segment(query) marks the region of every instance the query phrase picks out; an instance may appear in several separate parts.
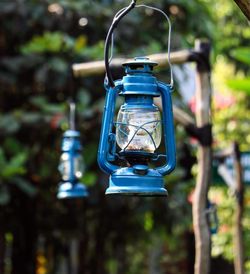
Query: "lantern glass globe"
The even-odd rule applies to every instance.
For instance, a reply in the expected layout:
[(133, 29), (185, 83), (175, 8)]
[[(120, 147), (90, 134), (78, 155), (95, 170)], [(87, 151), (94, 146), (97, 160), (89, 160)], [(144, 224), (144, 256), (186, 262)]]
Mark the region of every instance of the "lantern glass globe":
[[(61, 156), (59, 166), (58, 168), (62, 176), (63, 181), (69, 181), (75, 178), (78, 179), (79, 179), (82, 177), (83, 173), (83, 169), (84, 163), (83, 165), (83, 160), (80, 154), (76, 154), (76, 155), (70, 157), (70, 155), (68, 152), (64, 152)], [(73, 159), (70, 158), (73, 157)]]
[(80, 179), (83, 175), (84, 166), (83, 159), (80, 154), (76, 155), (75, 154), (74, 161), (74, 174), (77, 179)]
[(158, 107), (153, 104), (146, 107), (130, 106), (123, 104), (118, 113), (116, 127), (116, 135), (117, 143), (122, 150), (127, 151), (142, 151), (152, 153), (159, 147), (161, 140), (162, 131), (161, 120), (161, 115)]

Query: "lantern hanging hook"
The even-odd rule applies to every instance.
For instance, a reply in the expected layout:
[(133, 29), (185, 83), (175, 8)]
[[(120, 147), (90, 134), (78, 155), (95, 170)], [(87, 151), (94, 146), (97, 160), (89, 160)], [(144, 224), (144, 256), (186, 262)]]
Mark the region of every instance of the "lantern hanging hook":
[[(171, 39), (172, 27), (171, 22), (167, 14), (163, 11), (161, 9), (143, 4), (138, 5), (136, 4), (136, 0), (132, 0), (132, 1), (129, 6), (126, 7), (118, 11), (114, 17), (113, 21), (109, 30), (107, 36), (105, 43), (105, 47), (104, 54), (106, 71), (106, 75), (105, 79), (110, 86), (114, 87), (114, 83), (112, 75), (110, 69), (110, 64), (112, 60), (113, 56), (114, 40), (114, 31), (118, 24), (124, 16), (128, 14), (133, 8), (138, 8), (142, 7), (150, 9), (156, 11), (160, 13), (167, 19), (169, 28), (168, 29), (167, 55), (168, 65), (169, 63), (170, 75), (170, 88), (172, 89), (174, 84), (173, 77), (173, 71), (170, 57), (171, 45)], [(110, 50), (109, 46), (111, 46)], [(109, 55), (110, 52), (110, 57)]]
[(75, 115), (76, 109), (75, 102), (71, 101), (69, 104), (69, 110), (70, 108), (69, 115), (69, 126), (71, 130), (75, 130)]

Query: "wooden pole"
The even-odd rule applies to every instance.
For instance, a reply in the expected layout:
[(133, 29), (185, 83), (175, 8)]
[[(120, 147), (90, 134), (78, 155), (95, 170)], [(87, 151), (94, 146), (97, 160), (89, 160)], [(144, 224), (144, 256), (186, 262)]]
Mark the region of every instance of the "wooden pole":
[[(88, 62), (76, 64), (73, 64), (72, 68), (75, 77), (81, 77), (93, 75), (96, 75), (104, 73), (105, 71), (104, 61), (96, 61), (92, 62)], [(195, 61), (196, 59), (197, 54), (195, 52), (188, 50), (180, 50), (182, 51), (172, 52), (170, 56), (170, 60), (172, 64), (181, 64), (187, 62)], [(158, 67), (160, 68), (168, 66), (167, 53), (159, 53), (157, 54), (149, 55), (150, 60), (154, 61), (158, 63)], [(128, 61), (131, 61), (131, 59), (121, 58), (114, 58), (111, 64), (111, 68), (114, 68), (121, 67), (122, 64)]]
[[(210, 67), (209, 64), (209, 54), (210, 44), (199, 41), (196, 41), (195, 51), (187, 50), (171, 53), (171, 64), (181, 64), (187, 62), (197, 62), (197, 67), (196, 80), (197, 84), (196, 97), (196, 126), (192, 117), (174, 105), (174, 116), (177, 121), (185, 127), (190, 134), (196, 136), (200, 143), (198, 150), (198, 172), (193, 204), (193, 220), (194, 226), (196, 258), (195, 261), (195, 274), (208, 274), (210, 270), (210, 232), (206, 215), (206, 210), (208, 187), (210, 182), (212, 161), (211, 142), (207, 142), (211, 137), (210, 117), (211, 103)], [(74, 64), (72, 68), (75, 77), (94, 75), (97, 75), (105, 72), (104, 61), (96, 61), (79, 64)], [(164, 67), (168, 66), (167, 58), (165, 52), (148, 56), (150, 59), (159, 63), (160, 67)], [(120, 67), (122, 63), (123, 63), (129, 60), (116, 58), (112, 62), (111, 68)]]
[(242, 220), (244, 201), (244, 188), (242, 174), (242, 167), (240, 159), (240, 152), (238, 143), (234, 143), (233, 149), (234, 163), (235, 178), (236, 188), (236, 205), (235, 212), (234, 235), (234, 262), (235, 274), (244, 274), (244, 266), (243, 237)]
[(193, 206), (193, 220), (195, 240), (195, 274), (209, 274), (210, 270), (210, 252), (211, 254), (210, 233), (206, 212), (208, 188), (211, 176), (212, 159), (211, 142), (211, 126), (210, 116), (211, 106), (211, 93), (210, 74), (209, 57), (210, 45), (208, 42), (204, 42), (197, 40), (195, 44), (195, 49), (201, 52), (200, 59), (197, 63), (196, 84), (196, 122), (198, 129), (199, 127), (204, 140), (198, 144), (198, 171), (196, 185), (194, 193)]
[(248, 0), (234, 0), (235, 2), (241, 10), (244, 15), (245, 15), (248, 20), (250, 20), (250, 1)]

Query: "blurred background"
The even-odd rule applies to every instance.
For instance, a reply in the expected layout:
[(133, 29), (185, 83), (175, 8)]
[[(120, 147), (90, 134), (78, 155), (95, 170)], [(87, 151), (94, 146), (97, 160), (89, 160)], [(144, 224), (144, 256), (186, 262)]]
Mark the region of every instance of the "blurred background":
[[(103, 80), (104, 74), (72, 79), (71, 64), (103, 59), (104, 40), (115, 13), (130, 2), (123, 0), (10, 0), (1, 0), (0, 5), (0, 205), (0, 273), (7, 274), (163, 274), (192, 274), (194, 267), (194, 241), (192, 221), (192, 193), (195, 183), (196, 169), (196, 141), (189, 137), (181, 125), (176, 124), (177, 168), (166, 180), (169, 198), (108, 197), (104, 195), (109, 179), (98, 167), (96, 160), (104, 98)], [(249, 76), (250, 52), (250, 29), (247, 20), (233, 1), (215, 0), (167, 0), (149, 1), (145, 0), (138, 3), (151, 4), (163, 10), (169, 15), (173, 26), (171, 50), (192, 49), (196, 38), (205, 38), (211, 42), (212, 49), (213, 119), (214, 151), (230, 147), (233, 141), (239, 141), (241, 151), (249, 151), (250, 139), (250, 80)], [(167, 25), (161, 16), (152, 11), (142, 9), (134, 11), (122, 21), (115, 37), (115, 56), (130, 57), (165, 52), (167, 48)], [(73, 96), (77, 104), (77, 125), (82, 137), (85, 172), (82, 180), (88, 187), (89, 195), (86, 199), (61, 201), (56, 198), (60, 177), (58, 167), (62, 134), (68, 127), (68, 99)], [(218, 232), (212, 236), (212, 273), (234, 273), (232, 247), (233, 243), (232, 218), (234, 211), (234, 198), (225, 183), (219, 183), (214, 176), (209, 194), (211, 201), (217, 205), (219, 224)], [(175, 82), (174, 103), (191, 115), (195, 88), (194, 65), (190, 64), (174, 67)], [(246, 185), (244, 223), (245, 267), (250, 274), (250, 194)], [(168, 82), (169, 69), (156, 70), (157, 79)], [(113, 72), (116, 79), (122, 76), (122, 69)]]

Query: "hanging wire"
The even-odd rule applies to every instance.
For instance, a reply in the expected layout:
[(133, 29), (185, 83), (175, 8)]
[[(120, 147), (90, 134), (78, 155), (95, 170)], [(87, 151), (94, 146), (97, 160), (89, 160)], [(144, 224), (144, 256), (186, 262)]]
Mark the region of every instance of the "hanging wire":
[[(169, 64), (170, 74), (170, 86), (172, 89), (174, 85), (173, 74), (172, 64), (170, 58), (171, 45), (171, 41), (172, 27), (171, 22), (168, 16), (165, 12), (158, 8), (150, 6), (143, 4), (139, 4), (141, 5), (136, 5), (133, 7), (138, 8), (142, 7), (146, 8), (159, 12), (167, 19), (169, 28), (168, 31), (167, 53), (167, 59)], [(112, 32), (110, 42), (109, 40), (110, 46), (110, 56), (108, 59), (108, 66), (109, 66), (113, 58), (114, 39), (114, 35), (113, 30), (115, 29), (112, 29)], [(112, 25), (121, 20), (120, 16), (124, 17), (123, 12), (129, 9), (126, 7), (117, 12), (113, 20)], [(107, 71), (106, 79), (107, 78), (109, 78), (109, 71)], [(132, 1), (132, 2), (136, 4), (136, 1)], [(111, 79), (108, 80), (112, 80), (112, 77)]]
[(168, 34), (167, 51), (167, 59), (169, 64), (170, 74), (170, 86), (172, 89), (174, 84), (173, 77), (173, 73), (172, 66), (170, 58), (171, 43), (171, 39), (172, 27), (171, 22), (169, 18), (165, 12), (158, 8), (150, 6), (143, 4), (139, 4), (141, 5), (136, 5), (135, 8), (139, 8), (142, 7), (157, 11), (158, 12), (159, 12), (167, 19), (169, 28), (168, 30)]
[(73, 101), (69, 103), (70, 112), (69, 113), (69, 127), (71, 130), (75, 130), (75, 114), (76, 110), (75, 101), (74, 103)]

